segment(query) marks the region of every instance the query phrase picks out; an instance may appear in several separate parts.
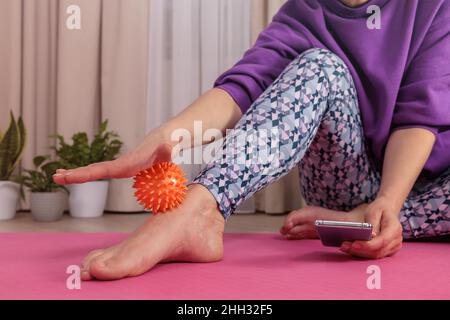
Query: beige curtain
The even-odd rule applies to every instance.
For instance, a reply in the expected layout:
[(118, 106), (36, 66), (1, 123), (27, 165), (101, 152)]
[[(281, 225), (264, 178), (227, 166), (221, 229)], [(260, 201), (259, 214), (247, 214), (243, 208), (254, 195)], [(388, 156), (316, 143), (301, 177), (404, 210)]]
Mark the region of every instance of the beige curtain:
[[(125, 143), (124, 152), (138, 144), (145, 135), (145, 118), (147, 99), (148, 31), (148, 0), (0, 0), (0, 126), (6, 126), (9, 109), (23, 116), (28, 130), (28, 144), (22, 163), (23, 167), (31, 167), (33, 155), (49, 153), (48, 146), (53, 142), (47, 137), (57, 131), (68, 138), (77, 131), (85, 131), (92, 136), (101, 120), (109, 118), (111, 127), (120, 134)], [(133, 199), (130, 180), (112, 181), (107, 209), (117, 211), (137, 211), (141, 210)], [(71, 14), (66, 11), (72, 5), (77, 5), (81, 10), (81, 29), (70, 29), (65, 25)]]
[[(125, 143), (124, 152), (135, 146), (142, 140), (146, 133), (148, 78), (149, 0), (0, 0), (0, 127), (6, 127), (8, 120), (8, 112), (11, 108), (17, 115), (22, 114), (28, 130), (28, 143), (22, 164), (26, 168), (31, 168), (34, 155), (49, 153), (48, 146), (54, 142), (47, 137), (57, 131), (68, 138), (77, 131), (85, 131), (92, 135), (102, 119), (110, 119), (110, 127), (120, 134)], [(302, 205), (296, 171), (256, 196), (256, 209), (268, 213), (284, 213)], [(111, 185), (107, 209), (113, 211), (141, 211), (133, 198), (130, 180), (114, 180)], [(268, 23), (284, 0), (252, 0), (252, 27), (253, 40)], [(65, 25), (70, 16), (66, 10), (74, 4), (81, 9), (81, 29), (70, 29)]]
[[(299, 208), (305, 205), (305, 203), (301, 195), (298, 174), (298, 170), (296, 168), (286, 176), (262, 191), (255, 195), (255, 200), (256, 210), (271, 214), (285, 213)], [(255, 41), (259, 34), (270, 22), (275, 13), (276, 13), (285, 1), (286, 0), (252, 0), (252, 34), (253, 42)]]

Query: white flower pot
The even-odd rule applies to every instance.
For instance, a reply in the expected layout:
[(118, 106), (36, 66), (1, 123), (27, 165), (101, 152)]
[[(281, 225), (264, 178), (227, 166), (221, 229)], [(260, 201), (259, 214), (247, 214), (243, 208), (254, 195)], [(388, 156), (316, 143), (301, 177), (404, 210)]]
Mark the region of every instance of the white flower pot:
[(94, 218), (102, 216), (106, 203), (108, 193), (109, 181), (95, 181), (86, 183), (70, 185), (69, 188), (70, 193), (69, 200), (69, 208), (71, 216), (75, 218)]
[(0, 181), (0, 220), (9, 220), (14, 218), (17, 210), (20, 193), (20, 185), (16, 183), (8, 181)]
[(49, 222), (56, 221), (62, 218), (64, 211), (66, 203), (66, 194), (61, 191), (56, 192), (38, 193), (31, 193), (31, 212), (33, 217), (35, 221), (42, 222)]

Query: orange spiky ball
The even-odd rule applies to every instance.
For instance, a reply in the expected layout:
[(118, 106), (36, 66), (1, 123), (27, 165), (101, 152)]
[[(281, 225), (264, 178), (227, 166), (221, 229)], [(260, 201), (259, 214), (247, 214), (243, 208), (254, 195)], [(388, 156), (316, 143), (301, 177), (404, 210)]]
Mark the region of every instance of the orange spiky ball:
[(150, 210), (154, 214), (166, 212), (179, 206), (185, 197), (187, 189), (186, 184), (187, 180), (182, 169), (178, 166), (172, 163), (166, 162), (158, 163), (147, 169), (140, 172), (134, 179), (135, 196), (140, 204), (145, 208)]

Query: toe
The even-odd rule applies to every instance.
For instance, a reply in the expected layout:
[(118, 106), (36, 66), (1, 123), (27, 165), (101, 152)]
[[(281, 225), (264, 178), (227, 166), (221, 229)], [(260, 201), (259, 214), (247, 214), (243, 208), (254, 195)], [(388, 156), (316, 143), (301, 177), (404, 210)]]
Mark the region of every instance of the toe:
[(308, 223), (310, 223), (312, 218), (312, 211), (313, 211), (311, 207), (307, 207), (300, 209), (292, 212), (286, 217), (284, 225), (285, 230), (289, 230), (293, 228), (294, 226), (303, 224)]
[(318, 235), (315, 228), (311, 225), (304, 224), (306, 225), (298, 225), (292, 228), (288, 234), (288, 239), (314, 239), (318, 238)]
[(280, 231), (283, 234), (288, 233), (290, 229), (294, 226), (293, 223), (293, 216), (297, 214), (298, 210), (291, 212), (285, 219), (281, 228)]
[(121, 279), (125, 277), (129, 276), (129, 269), (126, 264), (125, 260), (115, 257), (110, 258), (106, 259), (97, 258), (93, 260), (90, 266), (90, 275), (94, 278), (98, 280), (114, 280)]
[(92, 272), (92, 265), (94, 262), (98, 264), (102, 261), (106, 261), (114, 255), (116, 251), (116, 247), (114, 246), (107, 249), (93, 250), (95, 251), (90, 252), (81, 265), (81, 280), (86, 281), (94, 279), (95, 277)]
[(88, 269), (83, 269), (81, 270), (81, 274), (80, 276), (82, 281), (89, 281), (93, 279), (92, 275), (91, 277), (89, 270), (88, 272)]
[(98, 249), (100, 250), (95, 250), (90, 252), (83, 260), (82, 264), (80, 265), (81, 271), (81, 279), (84, 281), (92, 280), (92, 278), (90, 274), (90, 266), (93, 260), (102, 255), (106, 254), (106, 250)]
[(289, 233), (290, 228), (286, 227), (284, 224), (279, 230), (279, 232), (283, 235), (285, 235)]
[(89, 254), (84, 258), (83, 262), (83, 266), (87, 266), (93, 259), (102, 254), (106, 251), (105, 250), (99, 249), (97, 250), (96, 250), (89, 252)]

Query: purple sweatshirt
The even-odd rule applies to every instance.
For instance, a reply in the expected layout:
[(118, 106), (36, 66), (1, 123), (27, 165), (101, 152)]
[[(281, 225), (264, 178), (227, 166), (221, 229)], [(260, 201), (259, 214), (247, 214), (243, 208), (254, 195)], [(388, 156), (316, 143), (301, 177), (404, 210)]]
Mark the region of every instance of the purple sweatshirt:
[[(386, 145), (390, 134), (395, 130), (405, 128), (423, 128), (432, 132), (437, 138), (433, 151), (425, 166), (423, 173), (435, 176), (450, 167), (450, 0), (372, 0), (358, 8), (350, 8), (338, 0), (289, 0), (281, 9), (270, 24), (261, 34), (255, 44), (235, 66), (220, 76), (214, 85), (230, 93), (244, 113), (294, 58), (307, 49), (315, 47), (328, 49), (342, 58), (350, 69), (356, 86), (365, 134), (372, 158), (377, 167), (381, 169)], [(366, 24), (368, 18), (367, 9), (371, 4), (381, 7), (381, 29), (369, 29)]]

